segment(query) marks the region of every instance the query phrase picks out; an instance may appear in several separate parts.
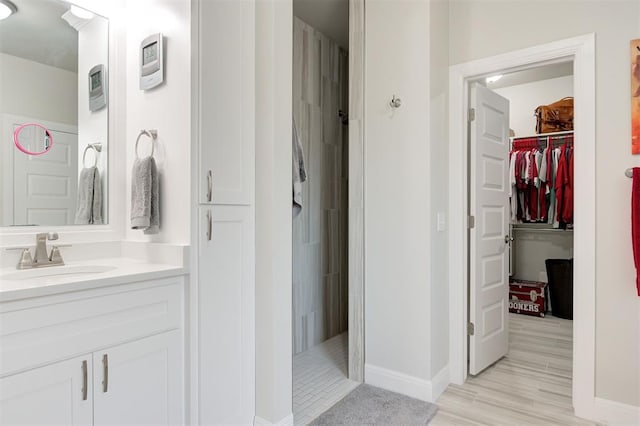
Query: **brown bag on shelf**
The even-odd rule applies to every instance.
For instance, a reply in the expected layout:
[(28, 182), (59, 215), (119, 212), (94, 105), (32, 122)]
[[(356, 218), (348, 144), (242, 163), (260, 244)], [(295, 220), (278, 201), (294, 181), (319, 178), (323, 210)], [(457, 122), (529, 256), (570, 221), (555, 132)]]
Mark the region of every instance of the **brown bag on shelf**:
[(564, 131), (569, 131), (573, 130), (573, 119), (574, 115), (573, 111), (574, 97), (566, 97), (552, 104), (539, 106), (535, 109), (535, 115), (537, 119), (536, 126), (536, 134)]

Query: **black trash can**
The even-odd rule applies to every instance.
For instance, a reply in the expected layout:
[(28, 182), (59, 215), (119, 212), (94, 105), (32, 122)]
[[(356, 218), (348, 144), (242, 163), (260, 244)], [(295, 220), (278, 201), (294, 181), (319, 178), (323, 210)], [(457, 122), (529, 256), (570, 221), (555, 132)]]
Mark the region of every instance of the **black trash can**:
[(549, 287), (552, 315), (564, 319), (573, 319), (573, 259), (545, 259)]

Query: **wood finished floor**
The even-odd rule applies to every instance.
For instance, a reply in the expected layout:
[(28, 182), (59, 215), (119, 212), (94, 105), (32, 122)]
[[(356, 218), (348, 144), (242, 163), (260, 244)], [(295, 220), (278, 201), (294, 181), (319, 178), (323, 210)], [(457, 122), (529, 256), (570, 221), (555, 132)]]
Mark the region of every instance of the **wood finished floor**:
[(510, 313), (510, 342), (508, 355), (476, 377), (470, 376), (463, 386), (450, 385), (437, 401), (439, 411), (431, 422), (430, 426), (451, 425), (590, 425), (597, 424), (573, 416), (572, 403), (572, 321), (552, 317), (538, 318)]

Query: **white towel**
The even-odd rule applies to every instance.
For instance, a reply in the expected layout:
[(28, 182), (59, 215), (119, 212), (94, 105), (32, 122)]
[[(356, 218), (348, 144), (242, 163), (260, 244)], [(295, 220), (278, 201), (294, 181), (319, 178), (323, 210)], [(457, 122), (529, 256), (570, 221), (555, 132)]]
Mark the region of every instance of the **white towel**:
[(157, 170), (154, 158), (150, 156), (145, 158), (135, 160), (132, 173), (131, 200), (131, 228), (144, 230), (144, 234), (157, 234), (159, 231), (159, 183)]
[(83, 168), (80, 173), (78, 185), (76, 214), (75, 217), (75, 224), (102, 224), (102, 194), (100, 174), (97, 167), (90, 167), (88, 168)]
[(293, 136), (292, 143), (293, 141), (292, 152), (293, 172), (292, 176), (293, 184), (293, 217), (296, 217), (300, 212), (302, 208), (302, 182), (306, 181), (306, 173), (304, 161), (304, 156), (302, 146), (298, 137), (296, 128), (294, 123), (293, 128)]

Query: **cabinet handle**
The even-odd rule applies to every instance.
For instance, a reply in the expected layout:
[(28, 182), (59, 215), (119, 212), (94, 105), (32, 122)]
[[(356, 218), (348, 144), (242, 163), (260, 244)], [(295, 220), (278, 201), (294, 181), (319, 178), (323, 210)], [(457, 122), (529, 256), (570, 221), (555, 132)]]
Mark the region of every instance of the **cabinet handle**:
[(212, 177), (212, 172), (213, 171), (209, 170), (207, 176), (207, 201), (210, 202), (212, 201), (212, 184), (213, 186)]
[(88, 387), (88, 379), (87, 362), (85, 359), (82, 363), (82, 374), (83, 378), (82, 393), (82, 400), (85, 401), (87, 400)]
[(103, 379), (102, 383), (103, 387), (103, 393), (106, 393), (108, 390), (108, 355), (104, 353), (102, 361), (103, 365)]
[(212, 215), (211, 210), (208, 210), (207, 213), (207, 230), (206, 237), (207, 235), (207, 240), (210, 241), (212, 240)]

